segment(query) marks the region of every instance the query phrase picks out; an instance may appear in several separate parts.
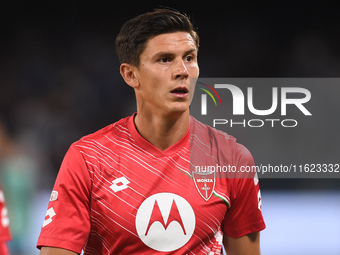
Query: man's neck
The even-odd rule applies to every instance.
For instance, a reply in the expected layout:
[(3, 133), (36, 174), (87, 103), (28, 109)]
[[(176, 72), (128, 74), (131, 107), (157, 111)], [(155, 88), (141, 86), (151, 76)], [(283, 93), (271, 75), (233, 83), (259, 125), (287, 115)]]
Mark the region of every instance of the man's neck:
[(161, 116), (149, 115), (141, 113), (137, 113), (135, 117), (134, 121), (136, 128), (140, 135), (144, 137), (148, 141), (162, 151), (164, 151), (179, 141), (186, 133), (189, 127), (189, 109), (185, 112), (177, 115), (170, 118), (167, 116)]

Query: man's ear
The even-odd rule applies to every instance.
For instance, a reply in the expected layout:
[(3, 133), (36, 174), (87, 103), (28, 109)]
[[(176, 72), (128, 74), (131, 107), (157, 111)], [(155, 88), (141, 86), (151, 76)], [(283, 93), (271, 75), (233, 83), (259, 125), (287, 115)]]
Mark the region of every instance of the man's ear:
[(120, 73), (123, 78), (128, 85), (134, 88), (136, 88), (139, 86), (138, 71), (137, 67), (133, 65), (125, 63), (122, 63), (120, 67)]

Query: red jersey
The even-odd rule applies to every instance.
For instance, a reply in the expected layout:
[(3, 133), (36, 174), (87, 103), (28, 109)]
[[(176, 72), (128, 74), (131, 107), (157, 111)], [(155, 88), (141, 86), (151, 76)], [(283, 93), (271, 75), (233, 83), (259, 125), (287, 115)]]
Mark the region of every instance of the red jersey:
[(7, 209), (5, 205), (5, 200), (4, 195), (0, 186), (0, 254), (8, 254), (8, 250), (6, 242), (10, 241), (11, 238), (9, 230), (9, 222)]
[[(52, 192), (47, 212), (38, 241), (37, 247), (47, 246), (63, 248), (79, 253), (84, 249), (84, 254), (160, 254), (220, 254), (223, 234), (233, 237), (238, 237), (264, 229), (265, 225), (258, 203), (259, 188), (257, 182), (250, 178), (220, 178), (216, 175), (202, 175), (202, 173), (192, 173), (191, 158), (201, 158), (202, 153), (209, 154), (204, 146), (210, 147), (213, 153), (205, 157), (212, 159), (221, 158), (224, 164), (245, 165), (255, 164), (248, 150), (236, 143), (235, 139), (226, 134), (211, 128), (191, 118), (190, 128), (183, 138), (165, 151), (161, 151), (143, 138), (137, 131), (132, 116), (117, 122), (81, 139), (71, 146), (64, 159)], [(223, 152), (216, 149), (219, 143), (227, 144), (227, 151)]]

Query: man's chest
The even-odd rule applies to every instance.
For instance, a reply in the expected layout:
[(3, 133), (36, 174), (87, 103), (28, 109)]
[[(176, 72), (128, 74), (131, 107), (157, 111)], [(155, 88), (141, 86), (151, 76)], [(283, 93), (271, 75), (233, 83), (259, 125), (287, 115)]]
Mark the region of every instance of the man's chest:
[(226, 204), (220, 199), (213, 195), (214, 190), (219, 181), (212, 176), (207, 177), (203, 176), (196, 177), (189, 172), (189, 162), (185, 160), (175, 160), (171, 158), (135, 161), (130, 159), (107, 163), (111, 166), (99, 168), (94, 171), (91, 204), (91, 215), (92, 229), (102, 235), (107, 235), (108, 229), (112, 240), (123, 239), (129, 242), (161, 251), (171, 251), (179, 249), (194, 239), (199, 243), (209, 242), (219, 230), (227, 209)]

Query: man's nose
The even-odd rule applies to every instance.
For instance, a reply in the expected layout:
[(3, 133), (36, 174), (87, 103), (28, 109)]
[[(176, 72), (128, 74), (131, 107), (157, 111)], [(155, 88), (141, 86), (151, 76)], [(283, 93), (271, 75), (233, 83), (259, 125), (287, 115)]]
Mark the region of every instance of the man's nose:
[(178, 60), (174, 68), (173, 78), (176, 79), (187, 79), (189, 76), (188, 68), (187, 67), (183, 60), (181, 59), (182, 60)]

